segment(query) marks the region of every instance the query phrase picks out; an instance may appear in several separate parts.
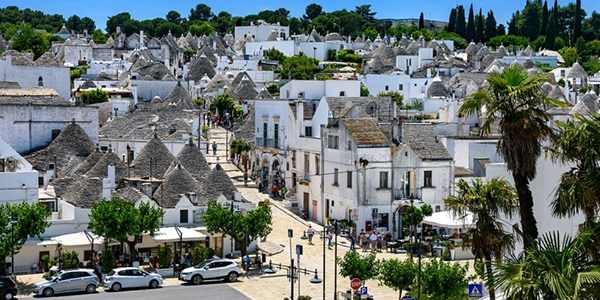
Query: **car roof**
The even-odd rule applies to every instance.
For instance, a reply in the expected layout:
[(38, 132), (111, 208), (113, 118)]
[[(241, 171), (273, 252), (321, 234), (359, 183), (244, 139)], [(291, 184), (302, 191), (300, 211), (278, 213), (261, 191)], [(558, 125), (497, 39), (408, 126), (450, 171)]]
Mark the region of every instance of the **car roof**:
[(140, 268), (134, 267), (122, 267), (118, 268), (116, 268), (112, 269), (115, 271), (128, 270), (141, 270)]

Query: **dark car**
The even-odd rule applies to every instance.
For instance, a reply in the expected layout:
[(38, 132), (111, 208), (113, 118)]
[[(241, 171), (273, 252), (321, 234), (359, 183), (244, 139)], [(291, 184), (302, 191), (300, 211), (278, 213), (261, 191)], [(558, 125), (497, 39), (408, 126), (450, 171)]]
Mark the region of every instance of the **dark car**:
[(0, 278), (0, 299), (10, 300), (14, 299), (15, 295), (17, 295), (18, 290), (17, 285), (11, 278)]

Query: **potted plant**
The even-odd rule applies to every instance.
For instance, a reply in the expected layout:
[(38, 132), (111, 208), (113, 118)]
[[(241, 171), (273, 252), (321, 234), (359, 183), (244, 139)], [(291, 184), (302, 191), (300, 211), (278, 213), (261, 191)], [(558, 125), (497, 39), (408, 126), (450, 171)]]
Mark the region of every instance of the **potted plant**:
[(207, 139), (211, 138), (210, 137), (209, 135), (210, 127), (208, 126), (204, 126), (206, 125), (202, 126), (202, 135)]
[(450, 242), (448, 249), (449, 247), (450, 256), (450, 260), (454, 260), (455, 258), (455, 246), (453, 242), (451, 244)]
[(167, 245), (157, 245), (157, 250), (156, 248), (158, 262), (157, 273), (163, 276), (173, 276), (174, 272), (173, 268), (171, 265), (171, 260), (173, 253), (171, 248)]

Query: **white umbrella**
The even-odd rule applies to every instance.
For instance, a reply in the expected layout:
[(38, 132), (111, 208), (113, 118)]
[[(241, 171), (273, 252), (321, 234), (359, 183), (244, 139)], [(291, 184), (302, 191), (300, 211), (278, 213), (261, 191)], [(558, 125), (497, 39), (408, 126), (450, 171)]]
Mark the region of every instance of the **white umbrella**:
[(422, 223), (440, 227), (449, 228), (468, 228), (473, 226), (473, 214), (469, 211), (464, 217), (458, 218), (454, 217), (453, 212), (449, 211), (443, 211), (439, 212), (436, 212), (429, 216), (423, 219)]
[(339, 69), (340, 71), (345, 72), (352, 72), (356, 70), (356, 69), (349, 66), (345, 66), (345, 67)]
[[(154, 234), (153, 239), (157, 242), (176, 242), (180, 241), (180, 237), (175, 228), (173, 227), (162, 227)], [(194, 241), (205, 240), (207, 236), (206, 235), (189, 228), (178, 227), (182, 234), (181, 241)]]

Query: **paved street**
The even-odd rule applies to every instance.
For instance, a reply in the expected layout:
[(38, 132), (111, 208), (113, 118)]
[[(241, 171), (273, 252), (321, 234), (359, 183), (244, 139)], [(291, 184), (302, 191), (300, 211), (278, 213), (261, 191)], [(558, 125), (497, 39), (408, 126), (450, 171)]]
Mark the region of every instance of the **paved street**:
[[(112, 298), (114, 299), (145, 300), (157, 300), (172, 299), (176, 297), (182, 299), (198, 299), (198, 295), (201, 294), (203, 300), (242, 299), (249, 299), (235, 289), (221, 282), (212, 282), (197, 286), (188, 285), (182, 286), (169, 286), (151, 290), (138, 289), (134, 290), (125, 290), (118, 292), (106, 292), (101, 289), (94, 294), (72, 294), (53, 297), (51, 299), (85, 300), (104, 299)], [(21, 297), (17, 299), (40, 299), (31, 297)]]

